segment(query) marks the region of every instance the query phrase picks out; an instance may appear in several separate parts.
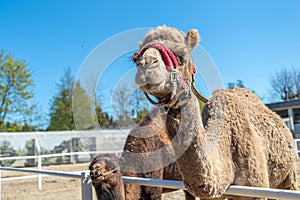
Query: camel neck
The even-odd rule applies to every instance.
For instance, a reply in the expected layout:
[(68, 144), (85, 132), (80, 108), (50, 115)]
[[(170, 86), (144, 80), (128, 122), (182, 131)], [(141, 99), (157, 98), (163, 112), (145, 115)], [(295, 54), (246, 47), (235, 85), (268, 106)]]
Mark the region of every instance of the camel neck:
[[(179, 110), (169, 109), (166, 125), (168, 131), (169, 137), (172, 137), (172, 145), (177, 158), (176, 163), (181, 173), (184, 174), (184, 181), (185, 187), (195, 195), (200, 197), (211, 198), (223, 194), (228, 185), (229, 180), (226, 180), (220, 188), (214, 188), (218, 184), (218, 178), (215, 174), (219, 175), (226, 171), (230, 171), (232, 166), (228, 166), (228, 168), (224, 169), (220, 167), (221, 163), (215, 162), (219, 159), (218, 155), (222, 154), (226, 154), (226, 151), (219, 152), (217, 148), (215, 148), (217, 140), (211, 141), (212, 136), (222, 134), (222, 121), (218, 124), (214, 122), (214, 128), (208, 124), (204, 128), (198, 102), (197, 97), (193, 95), (185, 106), (181, 106)], [(219, 112), (225, 116), (224, 107), (212, 108), (216, 109), (220, 108)], [(209, 116), (216, 120), (220, 119), (219, 116)], [(226, 102), (223, 98), (220, 105), (226, 105), (222, 102)]]
[[(193, 94), (186, 104), (175, 109), (173, 108), (169, 108), (167, 115), (166, 125), (169, 138), (173, 141), (173, 146), (174, 150), (177, 154), (181, 154), (188, 149), (195, 139), (195, 137), (204, 136), (204, 131), (202, 123), (201, 115), (198, 100)], [(203, 134), (200, 134), (201, 131)]]
[[(102, 185), (98, 185), (95, 187), (97, 198), (99, 200), (125, 200), (123, 192), (123, 188), (119, 188), (111, 189), (113, 188), (108, 188)], [(123, 185), (119, 187), (123, 187)]]

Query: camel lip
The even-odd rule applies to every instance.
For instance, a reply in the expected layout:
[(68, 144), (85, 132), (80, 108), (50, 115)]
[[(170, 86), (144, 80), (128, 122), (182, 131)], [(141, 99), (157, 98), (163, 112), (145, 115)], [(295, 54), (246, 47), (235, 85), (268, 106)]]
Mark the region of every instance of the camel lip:
[(158, 83), (148, 83), (141, 85), (139, 85), (139, 87), (143, 92), (150, 93), (159, 93), (164, 92), (164, 94), (166, 89), (165, 86), (165, 81), (162, 81)]
[(162, 83), (158, 84), (148, 84), (141, 86), (140, 85), (140, 89), (144, 92), (149, 93), (159, 93), (162, 89), (163, 91)]

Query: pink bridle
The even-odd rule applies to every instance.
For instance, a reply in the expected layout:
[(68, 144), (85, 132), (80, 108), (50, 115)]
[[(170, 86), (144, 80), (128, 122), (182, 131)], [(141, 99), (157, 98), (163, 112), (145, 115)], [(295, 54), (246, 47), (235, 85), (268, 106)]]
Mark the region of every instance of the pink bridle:
[[(148, 43), (143, 47), (141, 49), (133, 58), (136, 63), (146, 50), (152, 47), (158, 49), (161, 54), (167, 70), (171, 72), (170, 77), (172, 85), (172, 99), (175, 95), (175, 94), (177, 86), (177, 82), (187, 91), (191, 90), (190, 89), (190, 85), (177, 73), (175, 69), (178, 67), (178, 62), (176, 58), (176, 57), (172, 51), (161, 43), (155, 41)], [(194, 82), (194, 76), (191, 85), (192, 92), (196, 95), (198, 99), (205, 103), (209, 100), (205, 98), (205, 97), (201, 95), (195, 87)], [(196, 75), (196, 70), (195, 66), (191, 63), (190, 62), (191, 73), (192, 71), (192, 75), (193, 77), (195, 73)], [(160, 103), (155, 102), (149, 97), (147, 93), (145, 93), (146, 96), (151, 103), (156, 105)]]
[(158, 42), (149, 42), (151, 43), (147, 43), (144, 47), (143, 46), (139, 53), (137, 57), (136, 56), (136, 61), (138, 60), (140, 56), (142, 56), (144, 52), (148, 49), (152, 47), (158, 49), (161, 54), (167, 69), (170, 72), (175, 69), (177, 68), (178, 64), (177, 60), (175, 56), (172, 51), (162, 44)]

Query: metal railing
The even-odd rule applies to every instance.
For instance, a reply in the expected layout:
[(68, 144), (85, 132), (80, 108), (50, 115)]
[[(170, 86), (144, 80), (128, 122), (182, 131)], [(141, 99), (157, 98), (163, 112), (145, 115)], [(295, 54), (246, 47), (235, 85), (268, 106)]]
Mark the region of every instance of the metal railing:
[(92, 200), (92, 184), (90, 179), (86, 179), (89, 174), (89, 172), (87, 171), (79, 173), (75, 173), (63, 172), (47, 170), (36, 170), (32, 169), (16, 168), (4, 167), (0, 167), (0, 200), (2, 192), (1, 189), (2, 181), (1, 174), (1, 170), (14, 171), (32, 173), (38, 173), (39, 175), (43, 174), (57, 176), (72, 178), (79, 179), (81, 180), (81, 188), (82, 200)]
[[(112, 151), (106, 150), (108, 151), (99, 151), (81, 152), (62, 153), (56, 154), (51, 154), (32, 156), (22, 156), (8, 157), (0, 158), (0, 161), (7, 160), (18, 160), (33, 159), (37, 159), (37, 166), (38, 170), (42, 170), (43, 162), (42, 158), (57, 157), (63, 156), (82, 155), (100, 154), (107, 153), (113, 153), (117, 154), (123, 152), (120, 150), (110, 150)], [(15, 178), (10, 178), (10, 180), (18, 179), (33, 178), (38, 178), (38, 189), (42, 190), (42, 177), (43, 177), (45, 173), (38, 173), (38, 175), (28, 176), (19, 176)]]
[[(251, 197), (266, 198), (293, 200), (300, 200), (300, 192), (298, 191), (284, 190), (265, 188), (252, 187), (244, 186), (231, 185), (225, 192), (225, 194), (230, 195), (234, 195)], [(82, 200), (92, 200), (92, 187), (91, 180), (87, 178), (88, 172), (83, 172), (80, 174), (53, 171), (45, 170), (21, 169), (18, 168), (0, 167), (0, 173), (2, 169), (3, 170), (19, 171), (33, 173), (38, 173), (59, 176), (69, 177), (81, 179)], [(124, 182), (127, 183), (145, 185), (143, 186), (161, 187), (173, 189), (185, 189), (183, 182), (179, 181), (162, 180), (145, 178), (129, 177), (123, 177)], [(0, 186), (1, 184), (1, 175), (0, 177)], [(1, 185), (0, 187), (0, 195), (1, 193)]]

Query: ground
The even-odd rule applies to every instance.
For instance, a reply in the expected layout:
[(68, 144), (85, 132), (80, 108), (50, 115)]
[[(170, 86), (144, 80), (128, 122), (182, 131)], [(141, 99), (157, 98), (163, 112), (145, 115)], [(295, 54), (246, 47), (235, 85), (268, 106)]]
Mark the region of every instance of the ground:
[[(55, 199), (58, 200), (62, 199), (67, 200), (81, 200), (81, 188), (80, 179), (69, 178), (53, 176), (43, 177), (43, 189), (41, 190), (38, 189), (37, 178), (32, 179), (28, 179), (9, 181), (2, 182), (2, 191), (0, 199), (5, 200), (25, 200), (29, 199), (42, 200), (51, 200)], [(87, 170), (89, 163), (78, 164), (49, 166), (42, 167), (46, 170), (65, 171), (76, 171)], [(171, 193), (165, 194), (163, 196), (163, 200), (184, 200), (184, 193), (181, 191), (176, 191)], [(7, 177), (17, 176), (24, 175), (33, 175), (31, 174), (21, 173), (9, 171), (2, 171), (2, 178)], [(300, 181), (300, 160), (298, 160), (297, 166), (298, 184)], [(93, 199), (97, 199), (95, 193), (93, 195)]]
[[(81, 200), (81, 186), (80, 179), (60, 177), (56, 176), (49, 176), (47, 177), (43, 177), (43, 189), (41, 190), (38, 189), (37, 178), (32, 179), (28, 179), (9, 181), (2, 182), (2, 196), (1, 200), (26, 200), (30, 199), (41, 200), (51, 200), (55, 199), (60, 200), (60, 199), (69, 200)], [(46, 170), (65, 171), (76, 171), (87, 170), (89, 163), (81, 163), (83, 164), (67, 165), (62, 165), (46, 166), (42, 168)], [(181, 191), (178, 191), (170, 193), (164, 195), (163, 200), (180, 200), (184, 199), (184, 193)], [(15, 172), (11, 171), (2, 171), (2, 178), (19, 176), (30, 175), (34, 175), (32, 174)], [(97, 199), (95, 193), (93, 195), (93, 199)]]

